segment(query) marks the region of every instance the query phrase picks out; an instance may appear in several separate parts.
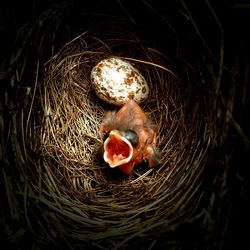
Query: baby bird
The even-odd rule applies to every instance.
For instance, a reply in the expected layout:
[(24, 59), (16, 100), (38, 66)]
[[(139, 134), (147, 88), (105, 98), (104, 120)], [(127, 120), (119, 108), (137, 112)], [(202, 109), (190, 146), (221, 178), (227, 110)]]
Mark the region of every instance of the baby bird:
[(155, 146), (156, 140), (156, 127), (149, 119), (145, 113), (134, 100), (128, 100), (117, 112), (113, 111), (109, 111), (105, 113), (102, 123), (100, 125), (99, 136), (105, 140), (101, 149), (103, 158), (106, 163), (108, 163), (111, 168), (119, 167), (125, 174), (130, 174), (133, 170), (134, 166), (138, 165), (145, 160), (147, 161), (150, 168), (159, 164), (160, 159), (160, 155)]

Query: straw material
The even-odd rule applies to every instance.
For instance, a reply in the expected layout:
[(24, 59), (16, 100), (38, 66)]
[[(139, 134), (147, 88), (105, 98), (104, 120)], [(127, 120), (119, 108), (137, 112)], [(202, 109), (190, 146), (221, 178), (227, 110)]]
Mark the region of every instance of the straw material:
[[(35, 166), (39, 174), (34, 182), (34, 188), (42, 195), (37, 198), (51, 208), (50, 213), (57, 217), (52, 218), (53, 224), (62, 219), (67, 221), (66, 225), (60, 223), (59, 230), (76, 239), (94, 240), (138, 234), (153, 235), (155, 231), (173, 230), (177, 222), (191, 215), (202, 195), (200, 177), (207, 159), (208, 148), (211, 144), (211, 133), (208, 122), (204, 120), (205, 115), (201, 109), (203, 100), (199, 100), (198, 94), (191, 88), (190, 83), (178, 78), (173, 65), (156, 50), (149, 47), (143, 47), (139, 37), (127, 28), (119, 27), (116, 32), (110, 23), (105, 25), (107, 30), (113, 30), (112, 37), (106, 36), (102, 26), (84, 33), (65, 45), (47, 64), (43, 80), (38, 84), (35, 98), (39, 101), (42, 110), (39, 123), (33, 118), (37, 125), (30, 128), (32, 136), (31, 143), (31, 149), (43, 156)], [(150, 86), (150, 96), (147, 103), (142, 104), (142, 108), (150, 115), (159, 128), (157, 145), (163, 155), (161, 165), (154, 169), (136, 168), (131, 176), (121, 176), (107, 167), (102, 161), (97, 159), (97, 152), (102, 143), (98, 135), (99, 125), (106, 110), (115, 109), (99, 101), (93, 91), (90, 80), (90, 71), (97, 62), (110, 56), (118, 56), (131, 62), (143, 73)], [(130, 48), (130, 54), (125, 49), (118, 53), (116, 46)], [(133, 57), (133, 51), (138, 51), (141, 56)], [(97, 35), (107, 38), (101, 40)], [(197, 100), (194, 104), (192, 97)], [(32, 108), (36, 108), (35, 101)]]

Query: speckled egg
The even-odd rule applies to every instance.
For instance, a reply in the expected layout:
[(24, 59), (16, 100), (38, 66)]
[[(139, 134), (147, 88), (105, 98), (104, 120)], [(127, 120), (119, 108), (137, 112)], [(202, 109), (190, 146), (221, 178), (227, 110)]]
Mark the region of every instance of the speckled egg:
[(147, 83), (145, 79), (142, 75), (132, 64), (127, 61), (118, 58), (112, 57), (100, 61), (91, 71), (91, 81), (93, 85), (96, 95), (101, 99), (107, 103), (115, 105), (120, 106), (127, 102), (128, 100), (133, 99), (139, 104), (146, 100), (148, 96), (149, 92), (149, 88)]

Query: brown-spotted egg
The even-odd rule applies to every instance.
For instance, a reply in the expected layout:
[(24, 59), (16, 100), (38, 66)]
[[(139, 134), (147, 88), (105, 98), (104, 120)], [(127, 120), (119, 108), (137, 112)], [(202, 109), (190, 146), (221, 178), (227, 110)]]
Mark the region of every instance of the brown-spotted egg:
[(127, 61), (115, 57), (112, 57), (102, 60), (92, 69), (91, 74), (91, 79), (96, 95), (105, 102), (119, 106), (125, 104), (128, 100), (133, 99), (139, 104), (146, 100), (148, 96), (149, 92), (149, 88), (147, 83), (145, 79), (142, 75), (132, 64)]

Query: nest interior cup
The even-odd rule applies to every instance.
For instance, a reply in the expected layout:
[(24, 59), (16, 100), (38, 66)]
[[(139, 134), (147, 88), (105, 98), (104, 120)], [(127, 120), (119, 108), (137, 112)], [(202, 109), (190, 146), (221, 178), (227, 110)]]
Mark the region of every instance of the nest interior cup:
[[(112, 8), (93, 7), (95, 11), (80, 13), (75, 22), (66, 18), (70, 26), (60, 23), (69, 7), (64, 3), (44, 12), (30, 29), (25, 26), (19, 30), (7, 73), (0, 73), (0, 80), (9, 78), (9, 87), (4, 85), (0, 112), (7, 111), (0, 119), (0, 132), (7, 132), (0, 140), (0, 158), (4, 164), (1, 186), (6, 189), (6, 202), (11, 220), (20, 222), (21, 228), (10, 237), (10, 228), (6, 226), (7, 235), (14, 243), (28, 232), (35, 237), (32, 247), (48, 248), (63, 247), (65, 243), (69, 248), (93, 247), (97, 249), (126, 249), (137, 246), (141, 249), (165, 248), (182, 249), (183, 242), (195, 248), (197, 242), (203, 246), (212, 239), (212, 230), (221, 236), (225, 233), (219, 223), (227, 221), (221, 207), (227, 207), (227, 173), (229, 158), (223, 154), (229, 147), (227, 141), (231, 122), (242, 137), (242, 132), (229, 114), (233, 114), (234, 86), (223, 96), (225, 86), (219, 82), (225, 75), (231, 80), (242, 74), (228, 75), (229, 69), (223, 65), (223, 60), (215, 52), (224, 50), (210, 48), (210, 40), (206, 41), (197, 27), (206, 27), (206, 22), (197, 25), (191, 14), (191, 10), (195, 12), (185, 1), (174, 1), (178, 8), (169, 5), (167, 18), (163, 18), (160, 11), (147, 1), (139, 1), (131, 8), (120, 1), (116, 1), (119, 11), (114, 13)], [(100, 136), (100, 126), (107, 111), (116, 111), (120, 108), (99, 98), (95, 91), (91, 77), (92, 70), (100, 61), (113, 57), (129, 62), (143, 77), (148, 85), (147, 98), (139, 105), (156, 126), (156, 145), (161, 155), (160, 164), (150, 169), (146, 161), (134, 168), (131, 174), (125, 174), (117, 168), (111, 168), (99, 155), (105, 139)], [(212, 20), (218, 20), (207, 0), (205, 6), (201, 4)], [(142, 17), (136, 19), (133, 10), (143, 6)], [(217, 37), (219, 29), (211, 29), (211, 37)], [(38, 51), (37, 58), (33, 57), (33, 51)], [(147, 13), (153, 14), (154, 19), (148, 18)], [(120, 17), (120, 12), (125, 13), (126, 18)], [(89, 23), (89, 16), (96, 21)], [(157, 30), (164, 31), (166, 38)], [(216, 151), (219, 159), (214, 157)], [(82, 18), (87, 24), (83, 25)]]

